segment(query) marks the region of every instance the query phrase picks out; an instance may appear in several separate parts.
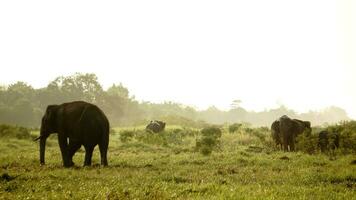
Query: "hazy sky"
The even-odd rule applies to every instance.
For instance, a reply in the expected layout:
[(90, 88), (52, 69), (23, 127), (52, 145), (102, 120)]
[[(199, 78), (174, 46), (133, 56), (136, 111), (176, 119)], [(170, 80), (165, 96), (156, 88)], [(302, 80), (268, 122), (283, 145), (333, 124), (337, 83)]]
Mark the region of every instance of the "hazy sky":
[(307, 0), (289, 1), (285, 0), (213, 1), (204, 0), (156, 1), (62, 1), (11, 1), (0, 1), (0, 84), (9, 84), (19, 80), (25, 81), (37, 88), (44, 87), (57, 76), (83, 72), (96, 73), (105, 89), (113, 83), (122, 82), (138, 100), (157, 102), (169, 100), (195, 106), (202, 109), (214, 105), (222, 109), (228, 109), (232, 99), (241, 99), (243, 107), (255, 111), (277, 107), (282, 104), (300, 112), (318, 109), (333, 105), (345, 108), (351, 117), (356, 118), (356, 36), (356, 6), (356, 2), (351, 0)]

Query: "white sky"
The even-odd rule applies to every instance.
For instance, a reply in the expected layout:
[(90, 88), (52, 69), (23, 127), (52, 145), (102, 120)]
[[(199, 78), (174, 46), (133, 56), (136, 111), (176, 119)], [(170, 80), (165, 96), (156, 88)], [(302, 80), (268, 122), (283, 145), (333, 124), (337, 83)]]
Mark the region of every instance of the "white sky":
[(232, 99), (240, 99), (244, 108), (257, 111), (276, 107), (283, 104), (300, 112), (318, 109), (333, 105), (345, 108), (351, 117), (356, 118), (356, 36), (356, 2), (351, 0), (308, 0), (288, 1), (284, 0), (214, 1), (203, 0), (155, 1), (62, 1), (12, 1), (0, 1), (0, 84), (9, 84), (21, 80), (37, 87), (44, 87), (57, 76), (70, 75), (76, 72), (87, 72), (96, 73), (105, 89), (113, 83), (122, 82), (138, 100), (157, 102), (169, 100), (195, 106), (204, 109), (213, 104), (222, 109), (228, 109)]

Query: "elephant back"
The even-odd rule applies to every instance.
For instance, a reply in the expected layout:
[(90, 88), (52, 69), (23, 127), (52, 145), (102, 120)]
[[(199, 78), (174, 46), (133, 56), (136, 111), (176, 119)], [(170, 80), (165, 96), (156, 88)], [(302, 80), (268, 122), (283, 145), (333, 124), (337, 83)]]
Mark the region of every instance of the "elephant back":
[(151, 131), (155, 133), (157, 133), (163, 131), (165, 128), (166, 123), (161, 121), (155, 120), (152, 121), (146, 126), (146, 130)]

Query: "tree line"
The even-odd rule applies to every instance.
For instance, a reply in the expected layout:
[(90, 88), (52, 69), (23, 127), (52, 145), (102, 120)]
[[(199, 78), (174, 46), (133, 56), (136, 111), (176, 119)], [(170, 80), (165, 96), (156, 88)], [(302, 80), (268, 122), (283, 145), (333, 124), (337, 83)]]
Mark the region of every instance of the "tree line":
[(242, 107), (236, 106), (227, 111), (223, 111), (213, 106), (205, 110), (198, 110), (192, 107), (173, 102), (154, 103), (136, 100), (134, 96), (130, 94), (128, 89), (121, 84), (114, 84), (105, 91), (95, 75), (89, 73), (85, 74), (77, 73), (70, 76), (62, 76), (58, 77), (49, 83), (47, 87), (36, 89), (30, 85), (20, 81), (10, 85), (0, 87), (0, 123), (10, 124), (31, 127), (38, 127), (42, 116), (47, 105), (58, 104), (71, 101), (82, 100), (98, 105), (105, 112), (113, 126), (143, 125), (152, 119), (159, 119), (164, 120), (169, 124), (173, 124), (194, 127), (201, 127), (208, 123), (218, 124), (229, 123), (248, 123), (255, 126), (268, 126), (277, 118), (283, 115), (287, 115), (293, 118), (299, 118), (310, 121), (314, 124), (334, 123), (345, 120), (350, 120), (346, 113), (343, 109), (333, 106), (319, 112), (313, 111), (300, 114), (284, 106), (274, 109), (267, 110), (260, 112), (248, 111)]

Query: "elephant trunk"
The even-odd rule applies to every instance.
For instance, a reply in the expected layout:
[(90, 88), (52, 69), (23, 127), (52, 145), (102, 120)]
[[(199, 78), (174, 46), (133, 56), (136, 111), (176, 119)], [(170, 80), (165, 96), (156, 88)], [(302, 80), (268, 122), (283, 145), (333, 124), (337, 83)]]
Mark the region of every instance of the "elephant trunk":
[(45, 164), (45, 152), (46, 142), (48, 135), (44, 133), (45, 132), (41, 130), (40, 137), (39, 136), (40, 142), (40, 163), (41, 165)]
[(41, 165), (45, 164), (45, 151), (46, 139), (48, 138), (41, 138), (40, 141), (40, 163)]

